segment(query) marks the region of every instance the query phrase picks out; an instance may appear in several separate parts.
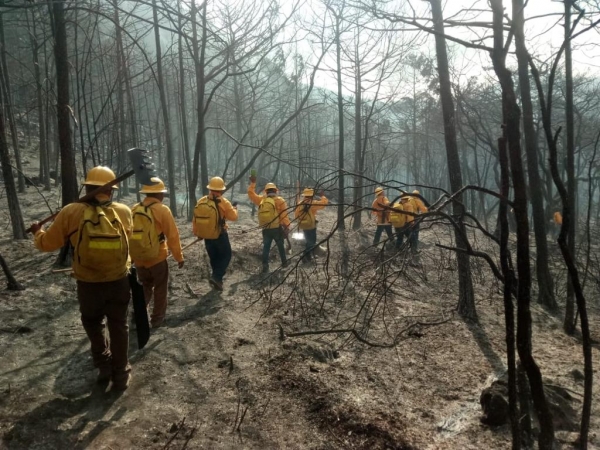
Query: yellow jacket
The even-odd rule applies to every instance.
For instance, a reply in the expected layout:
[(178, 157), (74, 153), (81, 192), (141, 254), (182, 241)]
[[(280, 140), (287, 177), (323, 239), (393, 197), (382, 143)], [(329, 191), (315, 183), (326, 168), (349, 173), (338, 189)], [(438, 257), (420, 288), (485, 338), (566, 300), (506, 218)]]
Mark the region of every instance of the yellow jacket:
[(415, 213), (419, 214), (428, 212), (428, 209), (423, 202), (419, 197), (411, 196), (409, 196), (409, 202), (413, 205), (413, 209)]
[(157, 233), (159, 236), (163, 234), (165, 238), (160, 244), (159, 253), (157, 257), (151, 260), (133, 260), (134, 264), (138, 267), (149, 268), (163, 261), (167, 258), (168, 254), (167, 247), (171, 252), (175, 261), (180, 262), (184, 260), (182, 253), (179, 232), (171, 211), (168, 206), (165, 205), (157, 199), (152, 197), (146, 197), (142, 202), (142, 206), (157, 205), (151, 207), (151, 209)]
[(402, 212), (405, 210), (405, 209), (402, 203), (398, 202), (393, 204), (392, 209), (393, 207), (394, 211), (390, 211), (390, 223), (396, 228), (400, 228), (404, 226), (407, 222), (408, 216)]
[[(288, 216), (287, 205), (284, 199), (281, 196), (277, 195), (274, 198), (276, 209), (279, 215), (279, 220), (280, 224), (287, 228), (290, 224), (290, 220)], [(258, 206), (267, 195), (260, 195), (255, 192), (256, 183), (251, 183), (248, 188), (247, 192), (250, 199), (254, 204)]]
[[(307, 228), (312, 229), (316, 228), (316, 213), (319, 210), (323, 209), (328, 203), (328, 199), (323, 195), (320, 200), (314, 200), (314, 198), (309, 199), (305, 198), (296, 206), (295, 211), (295, 219), (300, 220), (306, 214), (312, 217), (312, 220), (315, 224), (314, 228)], [(310, 205), (308, 207), (305, 205)]]
[(389, 206), (390, 202), (389, 202), (388, 198), (383, 195), (380, 195), (375, 198), (372, 205), (372, 214), (377, 217), (377, 225), (390, 225), (389, 216), (389, 210), (388, 210), (382, 206)]
[[(216, 196), (212, 194), (208, 194), (208, 195), (201, 198), (198, 203), (207, 197), (216, 202), (219, 212), (219, 216), (222, 222), (222, 230), (227, 231), (228, 227), (225, 220), (233, 221), (237, 221), (238, 217), (238, 212), (227, 199), (222, 196)], [(196, 235), (196, 222), (192, 221), (194, 235)]]
[[(405, 202), (401, 203), (403, 210), (404, 211), (412, 213), (415, 213), (415, 209), (414, 205), (412, 201), (410, 201), (410, 197), (409, 196), (409, 200)], [(405, 217), (406, 215), (406, 223), (411, 223), (415, 220), (413, 215), (404, 214)]]
[(562, 225), (563, 220), (562, 215), (559, 211), (556, 211), (553, 216), (555, 224), (560, 225)]
[[(41, 229), (35, 234), (34, 239), (35, 247), (44, 252), (50, 252), (62, 248), (69, 239), (71, 244), (74, 248), (79, 238), (79, 228), (84, 212), (89, 205), (85, 203), (72, 203), (65, 206), (59, 213), (50, 227), (45, 231)], [(98, 267), (97, 274), (83, 276), (74, 272), (74, 277), (80, 281), (91, 282), (101, 282), (114, 281), (122, 278), (126, 276), (130, 266), (129, 261), (122, 267)], [(132, 218), (130, 209), (126, 205), (112, 201), (109, 206), (114, 209), (122, 223), (128, 237), (132, 234)], [(95, 197), (101, 204), (109, 202), (109, 197), (105, 195), (101, 194)]]

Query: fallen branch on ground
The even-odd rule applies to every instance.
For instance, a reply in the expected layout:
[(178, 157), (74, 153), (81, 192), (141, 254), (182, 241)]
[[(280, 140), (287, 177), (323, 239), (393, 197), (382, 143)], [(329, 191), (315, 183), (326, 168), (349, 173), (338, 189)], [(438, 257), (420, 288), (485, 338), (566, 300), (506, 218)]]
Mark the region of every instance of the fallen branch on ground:
[(355, 329), (341, 329), (319, 330), (310, 330), (292, 333), (286, 333), (281, 325), (279, 325), (279, 334), (280, 340), (284, 340), (287, 337), (296, 337), (314, 335), (316, 335), (350, 333), (360, 342), (371, 347), (384, 348), (394, 348), (397, 344), (408, 337), (401, 337), (416, 327), (429, 327), (443, 324), (448, 322), (452, 319), (451, 318), (443, 318), (442, 320), (434, 322), (417, 322), (413, 323), (399, 332), (391, 343), (381, 343), (370, 341), (360, 335), (360, 333)]

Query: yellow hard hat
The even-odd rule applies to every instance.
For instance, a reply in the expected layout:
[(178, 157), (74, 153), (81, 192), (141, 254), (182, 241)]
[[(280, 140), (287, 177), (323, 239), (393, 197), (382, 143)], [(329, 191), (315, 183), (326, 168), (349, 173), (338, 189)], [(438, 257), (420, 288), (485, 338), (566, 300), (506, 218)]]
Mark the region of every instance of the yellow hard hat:
[[(98, 186), (102, 186), (116, 178), (115, 174), (110, 168), (103, 166), (96, 166), (89, 171), (85, 180), (83, 183), (85, 185)], [(111, 187), (114, 189), (119, 189), (116, 185)]]
[(153, 185), (143, 185), (141, 190), (139, 192), (143, 194), (162, 193), (167, 193), (167, 190), (165, 186), (164, 182), (157, 177), (153, 177), (152, 176), (151, 181), (157, 183)]
[(375, 192), (376, 195), (378, 195), (384, 192), (384, 189), (381, 187), (377, 187), (374, 192)]
[(271, 189), (278, 190), (276, 185), (274, 183), (270, 182), (266, 184), (264, 190), (267, 191)]
[(399, 199), (402, 201), (408, 201), (409, 199), (409, 197), (405, 195), (406, 196), (403, 196)]
[(207, 187), (207, 189), (214, 191), (222, 191), (226, 190), (226, 186), (223, 179), (220, 177), (212, 177)]
[(411, 193), (416, 194), (420, 194), (419, 190), (416, 190), (416, 189)]
[(305, 188), (302, 195), (305, 197), (313, 197), (314, 195), (314, 189), (310, 188)]

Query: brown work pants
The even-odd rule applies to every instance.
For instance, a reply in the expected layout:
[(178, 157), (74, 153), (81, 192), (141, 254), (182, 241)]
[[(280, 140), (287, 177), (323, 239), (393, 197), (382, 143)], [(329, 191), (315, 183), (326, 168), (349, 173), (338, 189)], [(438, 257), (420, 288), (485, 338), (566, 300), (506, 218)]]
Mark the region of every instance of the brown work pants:
[(137, 267), (138, 278), (143, 286), (146, 305), (149, 305), (153, 298), (154, 303), (151, 315), (151, 325), (159, 325), (165, 318), (167, 306), (167, 295), (169, 270), (167, 260), (163, 261), (149, 268)]
[[(104, 371), (112, 371), (113, 382), (117, 382), (126, 378), (131, 369), (128, 360), (128, 354), (129, 340), (127, 318), (128, 305), (130, 300), (130, 290), (128, 277), (109, 282), (91, 282), (77, 281), (77, 292), (81, 315), (81, 321), (90, 341), (94, 366)], [(109, 339), (107, 337), (105, 331), (105, 317), (108, 329)]]

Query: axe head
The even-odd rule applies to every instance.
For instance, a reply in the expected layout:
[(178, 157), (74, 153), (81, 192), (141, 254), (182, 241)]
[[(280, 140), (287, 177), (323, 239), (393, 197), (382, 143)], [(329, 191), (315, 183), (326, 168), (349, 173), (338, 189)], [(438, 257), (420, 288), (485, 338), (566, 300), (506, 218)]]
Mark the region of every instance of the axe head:
[(131, 165), (138, 183), (144, 185), (153, 185), (158, 183), (150, 179), (157, 176), (154, 169), (154, 166), (147, 150), (139, 148), (133, 148), (127, 151)]

